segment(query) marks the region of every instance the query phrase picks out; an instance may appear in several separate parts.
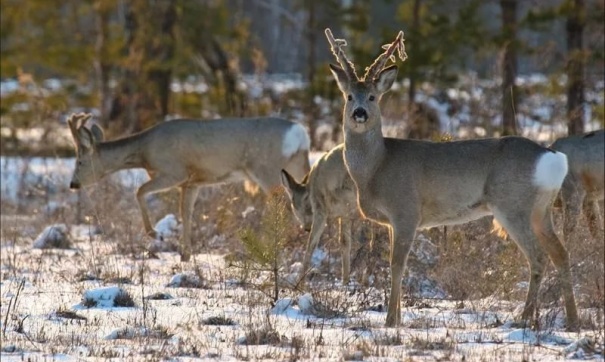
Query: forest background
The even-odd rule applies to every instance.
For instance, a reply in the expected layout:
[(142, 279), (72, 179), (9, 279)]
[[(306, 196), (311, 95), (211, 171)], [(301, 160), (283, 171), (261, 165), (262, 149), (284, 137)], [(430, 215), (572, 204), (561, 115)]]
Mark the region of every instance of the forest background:
[[(559, 105), (545, 117), (528, 112), (529, 119), (548, 126), (563, 121), (570, 133), (582, 133), (585, 129), (603, 126), (604, 24), (604, 2), (600, 0), (404, 0), (102, 0), (30, 1), (2, 0), (0, 17), (2, 154), (70, 155), (73, 151), (70, 143), (56, 144), (53, 132), (72, 111), (92, 111), (111, 138), (135, 132), (167, 119), (179, 117), (204, 118), (279, 115), (305, 123), (312, 135), (314, 149), (327, 149), (316, 129), (328, 124), (331, 146), (340, 140), (340, 96), (326, 66), (332, 60), (322, 31), (327, 27), (349, 41), (349, 53), (359, 67), (367, 66), (399, 29), (404, 30), (409, 59), (399, 67), (401, 84), (385, 100), (382, 111), (403, 130), (397, 135), (418, 138), (439, 138), (444, 134), (426, 97), (448, 104), (445, 117), (455, 115), (464, 105), (447, 90), (462, 88), (463, 81), (470, 85), (471, 96), (480, 79), (492, 81), (473, 112), (469, 112), (475, 126), (481, 124), (481, 135), (523, 134), (525, 101), (539, 93), (541, 104), (553, 100)], [(20, 138), (20, 130), (39, 129), (36, 147)], [(522, 81), (538, 77), (539, 82)]]

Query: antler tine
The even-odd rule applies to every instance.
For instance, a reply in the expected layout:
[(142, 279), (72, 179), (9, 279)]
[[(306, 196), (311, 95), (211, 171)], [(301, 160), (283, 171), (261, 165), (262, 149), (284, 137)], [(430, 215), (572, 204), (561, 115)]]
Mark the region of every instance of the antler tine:
[(366, 68), (366, 72), (363, 79), (373, 80), (380, 71), (384, 68), (386, 64), (389, 59), (395, 61), (394, 55), (395, 50), (398, 50), (398, 57), (403, 61), (407, 60), (407, 55), (405, 51), (404, 36), (403, 31), (399, 31), (398, 35), (393, 42), (389, 44), (383, 45), (383, 49), (387, 49), (377, 57), (373, 64)]
[(89, 113), (85, 113), (81, 112), (82, 113), (72, 113), (67, 120), (67, 122), (74, 138), (78, 138), (78, 131), (92, 116), (93, 115)]
[(330, 44), (331, 50), (338, 62), (349, 77), (351, 79), (358, 79), (353, 62), (349, 61), (343, 49), (343, 47), (347, 45), (346, 39), (335, 39), (330, 29), (326, 27), (325, 32), (326, 36)]
[(68, 123), (73, 126), (76, 130), (82, 127), (92, 116), (92, 114), (88, 113), (81, 112), (79, 113), (73, 113), (68, 120)]

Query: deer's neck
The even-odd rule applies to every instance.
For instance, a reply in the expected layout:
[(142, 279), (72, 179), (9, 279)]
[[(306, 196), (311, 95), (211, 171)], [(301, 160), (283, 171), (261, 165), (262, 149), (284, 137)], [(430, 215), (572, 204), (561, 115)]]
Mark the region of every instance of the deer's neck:
[(383, 136), (380, 129), (372, 129), (362, 133), (357, 133), (345, 130), (345, 160), (351, 176), (359, 188), (363, 189), (368, 185), (384, 157), (386, 153), (386, 149)]
[(137, 168), (144, 167), (144, 158), (142, 157), (143, 141), (139, 135), (136, 135), (112, 141), (103, 142), (98, 145), (99, 156), (104, 169), (107, 174), (125, 169)]

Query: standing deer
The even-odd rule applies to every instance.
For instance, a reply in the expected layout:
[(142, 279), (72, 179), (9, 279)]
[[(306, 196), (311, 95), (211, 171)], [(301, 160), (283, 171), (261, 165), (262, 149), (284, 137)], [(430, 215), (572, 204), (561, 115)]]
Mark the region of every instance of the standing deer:
[(343, 284), (349, 284), (352, 221), (360, 217), (356, 207), (356, 191), (355, 186), (345, 167), (343, 155), (344, 144), (335, 147), (320, 158), (312, 167), (300, 184), (286, 171), (282, 169), (282, 182), (290, 199), (294, 213), (305, 229), (310, 232), (303, 263), (302, 276), (306, 275), (309, 268), (311, 256), (317, 245), (326, 225), (327, 219), (338, 219), (339, 225), (339, 239), (341, 247), (342, 269), (342, 276)]
[(344, 155), (346, 166), (358, 190), (358, 208), (365, 217), (389, 227), (390, 241), (391, 288), (386, 319), (386, 326), (398, 326), (401, 317), (400, 304), (401, 283), (411, 246), (417, 230), (430, 227), (463, 223), (491, 214), (512, 237), (527, 259), (530, 271), (529, 287), (521, 319), (526, 322), (532, 318), (537, 307), (537, 297), (548, 255), (558, 270), (564, 297), (568, 329), (578, 329), (578, 318), (567, 251), (554, 232), (551, 216), (552, 205), (567, 173), (567, 160), (565, 154), (545, 148), (525, 138), (515, 137), (434, 143), (426, 141), (383, 138), (382, 121), (379, 103), (381, 96), (390, 89), (397, 76), (397, 65), (386, 66), (396, 49), (401, 59), (406, 58), (402, 31), (366, 71), (362, 79), (357, 76), (353, 63), (348, 60), (344, 52), (345, 40), (334, 38), (330, 30), (326, 29), (326, 35), (333, 53), (340, 66), (331, 64), (330, 68), (344, 97), (343, 124), (345, 144)]
[(161, 192), (175, 187), (180, 189), (180, 213), (183, 225), (183, 232), (180, 250), (181, 261), (189, 261), (191, 254), (191, 216), (200, 186), (246, 180), (252, 181), (266, 192), (281, 185), (280, 170), (285, 169), (301, 180), (309, 170), (308, 154), (310, 141), (305, 129), (300, 124), (277, 118), (223, 119), (202, 121), (181, 119), (162, 123), (136, 134), (120, 139), (104, 142), (102, 129), (95, 124), (89, 129), (83, 125), (92, 115), (79, 113), (71, 115), (68, 121), (75, 145), (77, 161), (70, 187), (75, 189), (94, 183), (105, 176), (122, 169), (144, 168), (151, 178), (137, 190), (136, 196), (141, 212), (145, 230), (152, 238), (156, 235), (151, 223), (145, 198), (147, 194)]
[(564, 237), (568, 242), (576, 227), (581, 211), (587, 219), (589, 230), (593, 238), (603, 238), (602, 230), (603, 222), (599, 209), (598, 202), (604, 200), (605, 146), (605, 129), (581, 135), (576, 135), (558, 139), (550, 147), (567, 155), (569, 164), (569, 172), (564, 181), (561, 190), (561, 199), (564, 211)]

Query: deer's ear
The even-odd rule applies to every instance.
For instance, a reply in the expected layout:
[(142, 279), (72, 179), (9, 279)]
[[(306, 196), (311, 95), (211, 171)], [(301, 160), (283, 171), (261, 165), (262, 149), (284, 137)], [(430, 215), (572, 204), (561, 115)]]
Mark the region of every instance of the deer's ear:
[(346, 73), (340, 66), (333, 64), (330, 63), (329, 66), (332, 73), (337, 82), (339, 88), (343, 93), (347, 93), (348, 89), (348, 85), (350, 81), (349, 77)]
[(97, 124), (93, 124), (90, 130), (92, 134), (94, 142), (97, 143), (99, 143), (103, 141), (104, 139), (104, 133), (102, 129)]
[(82, 127), (78, 129), (78, 133), (77, 144), (83, 148), (87, 150), (92, 150), (94, 146), (95, 143), (93, 135), (91, 131), (84, 127)]
[(297, 183), (291, 175), (286, 171), (282, 169), (280, 173), (282, 185), (283, 185), (286, 191), (291, 198), (293, 194), (293, 192), (298, 185)]
[(380, 71), (380, 72), (377, 76), (374, 81), (376, 88), (380, 94), (387, 92), (392, 86), (395, 80), (397, 75), (398, 69), (396, 65), (392, 65), (388, 67)]

